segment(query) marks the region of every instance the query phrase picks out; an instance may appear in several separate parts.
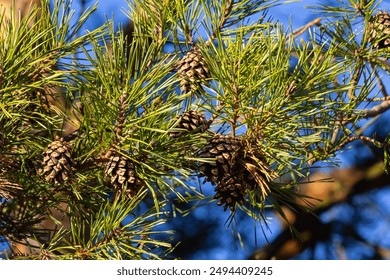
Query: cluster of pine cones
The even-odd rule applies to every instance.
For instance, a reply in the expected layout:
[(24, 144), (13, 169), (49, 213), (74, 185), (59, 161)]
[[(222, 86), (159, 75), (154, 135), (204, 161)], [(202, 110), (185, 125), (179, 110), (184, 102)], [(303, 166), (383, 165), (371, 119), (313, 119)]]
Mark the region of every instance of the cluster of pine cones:
[[(43, 176), (46, 182), (57, 185), (62, 185), (71, 182), (72, 174), (75, 167), (75, 163), (71, 154), (72, 153), (70, 145), (62, 138), (57, 137), (52, 143), (50, 143), (44, 151), (44, 156), (38, 173)], [(137, 175), (134, 163), (125, 156), (119, 153), (113, 153), (106, 164), (105, 175), (110, 178), (111, 184), (117, 191), (122, 192), (124, 187), (125, 187), (126, 196), (130, 198), (135, 196), (142, 186), (143, 184), (142, 180)]]
[(237, 204), (243, 205), (245, 201), (244, 198), (248, 190), (254, 190), (257, 185), (260, 195), (264, 200), (270, 191), (269, 184), (269, 179), (273, 175), (262, 153), (258, 150), (254, 150), (245, 142), (243, 138), (227, 135), (215, 134), (205, 147), (200, 151), (199, 156), (205, 158), (215, 159), (215, 161), (202, 163), (199, 168), (201, 173), (200, 176), (204, 176), (206, 181), (211, 182), (211, 184), (216, 185), (214, 198), (219, 200), (218, 205), (224, 206), (224, 211), (228, 208), (233, 212)]
[[(223, 206), (225, 210), (229, 209), (234, 211), (237, 204), (244, 205), (247, 190), (260, 186), (261, 193), (265, 196), (269, 190), (267, 177), (264, 171), (269, 171), (268, 166), (262, 155), (254, 152), (242, 138), (212, 133), (206, 135), (212, 135), (205, 146), (195, 155), (206, 160), (198, 166), (198, 171), (205, 180), (216, 186), (214, 198), (218, 200), (218, 205)], [(70, 182), (76, 165), (73, 159), (70, 145), (62, 138), (57, 137), (45, 150), (39, 173), (48, 183), (65, 185)], [(136, 165), (124, 152), (112, 150), (107, 160), (104, 173), (117, 192), (126, 192), (127, 197), (134, 197), (144, 184), (143, 180), (139, 177), (136, 171)], [(177, 70), (181, 78), (181, 91), (189, 92), (197, 89), (204, 80), (209, 77), (209, 72), (199, 49), (195, 47), (185, 55), (176, 65)], [(173, 139), (193, 133), (202, 133), (208, 130), (209, 124), (203, 113), (195, 110), (188, 110), (179, 117), (169, 135)], [(127, 96), (123, 96), (119, 103), (120, 110), (119, 119), (124, 119), (124, 101)], [(117, 133), (121, 133), (121, 127), (117, 128)]]
[[(234, 212), (237, 204), (243, 205), (245, 201), (245, 196), (249, 190), (259, 186), (262, 198), (265, 198), (269, 191), (269, 183), (268, 179), (272, 173), (267, 164), (263, 155), (259, 152), (254, 152), (242, 138), (226, 135), (214, 134), (208, 142), (201, 150), (196, 153), (198, 157), (206, 160), (198, 166), (199, 176), (204, 177), (206, 182), (216, 185), (214, 198), (218, 200), (218, 205), (224, 206), (224, 210), (229, 209)], [(170, 133), (171, 137), (178, 137), (189, 132), (194, 133), (203, 132), (208, 129), (208, 123), (202, 113), (191, 110), (186, 112), (180, 117), (180, 121), (176, 124), (175, 129), (181, 129)], [(258, 164), (263, 165), (260, 170)], [(208, 163), (206, 159), (211, 160)]]

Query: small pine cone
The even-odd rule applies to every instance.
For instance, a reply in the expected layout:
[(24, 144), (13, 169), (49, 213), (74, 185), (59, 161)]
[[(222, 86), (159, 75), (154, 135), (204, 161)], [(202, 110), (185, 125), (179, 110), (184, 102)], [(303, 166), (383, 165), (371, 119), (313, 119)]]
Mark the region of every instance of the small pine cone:
[[(181, 118), (179, 122), (175, 128), (182, 129), (188, 131), (188, 132), (196, 130), (200, 132), (205, 132), (208, 126), (208, 123), (204, 115), (201, 112), (191, 110), (186, 112), (181, 116)], [(184, 133), (184, 131), (175, 131), (170, 133), (170, 136), (174, 138), (178, 137)]]
[(246, 193), (246, 190), (242, 183), (240, 179), (234, 176), (227, 176), (221, 180), (218, 184), (215, 189), (216, 193), (214, 197), (215, 199), (219, 199), (218, 204), (220, 206), (224, 205), (224, 211), (226, 211), (228, 207), (231, 211), (235, 210), (236, 203), (243, 205), (245, 201), (244, 197)]
[(377, 14), (370, 19), (369, 28), (369, 41), (371, 42), (376, 41), (374, 45), (372, 45), (376, 48), (380, 49), (385, 48), (389, 48), (390, 46), (390, 36), (389, 38), (390, 30), (390, 14), (387, 12), (383, 11), (379, 11)]
[(181, 78), (180, 87), (183, 92), (187, 92), (199, 89), (199, 82), (210, 77), (209, 71), (202, 55), (199, 49), (195, 47), (194, 49), (190, 51), (185, 55), (183, 57), (176, 65), (176, 70), (177, 68), (180, 78)]
[(199, 169), (203, 175), (200, 176), (206, 176), (205, 181), (209, 181), (213, 184), (216, 184), (226, 177), (229, 177), (234, 170), (237, 166), (237, 158), (242, 147), (242, 142), (239, 138), (231, 136), (216, 134), (211, 140), (201, 151), (199, 156), (203, 158), (215, 158), (215, 163), (204, 163), (200, 165)]
[(122, 186), (127, 186), (126, 194), (130, 197), (134, 197), (143, 184), (141, 179), (137, 176), (134, 164), (131, 160), (122, 155), (117, 155), (113, 154), (110, 158), (107, 164), (105, 172), (106, 176), (110, 177), (112, 185), (118, 190), (122, 189)]
[(63, 139), (57, 137), (55, 141), (48, 145), (44, 152), (44, 157), (42, 163), (42, 167), (39, 171), (40, 174), (45, 177), (45, 180), (50, 183), (61, 184), (65, 183), (70, 179), (72, 172), (72, 167), (75, 165), (71, 156), (71, 149), (69, 145)]
[(248, 190), (256, 191), (265, 200), (270, 191), (269, 181), (276, 177), (268, 165), (264, 156), (258, 148), (249, 146), (247, 142), (243, 139), (231, 136), (216, 134), (209, 142), (199, 153), (199, 158), (214, 158), (216, 162), (210, 163), (203, 163), (199, 166), (200, 176), (204, 176), (206, 181), (210, 182), (214, 185), (216, 185), (214, 198), (219, 200), (218, 205), (223, 205), (225, 211), (228, 207), (233, 212), (237, 203), (242, 205), (245, 200), (244, 198)]

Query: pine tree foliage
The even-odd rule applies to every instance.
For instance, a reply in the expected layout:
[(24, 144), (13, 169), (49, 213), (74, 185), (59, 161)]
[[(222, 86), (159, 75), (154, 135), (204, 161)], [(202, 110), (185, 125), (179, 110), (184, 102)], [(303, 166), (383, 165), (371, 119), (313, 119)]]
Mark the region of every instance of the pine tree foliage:
[[(237, 211), (243, 211), (260, 223), (265, 222), (264, 209), (270, 207), (283, 214), (280, 206), (303, 207), (296, 203), (296, 187), (309, 173), (313, 163), (338, 164), (335, 156), (354, 140), (362, 140), (383, 148), (389, 144), (362, 136), (359, 126), (361, 120), (375, 117), (389, 108), (387, 95), (381, 84), (381, 73), (389, 72), (387, 42), (387, 21), (377, 22), (377, 1), (342, 1), (342, 7), (324, 6), (315, 7), (324, 15), (322, 22), (302, 27), (310, 35), (304, 40), (298, 40), (301, 31), (292, 32), (266, 16), (268, 10), (283, 2), (262, 0), (252, 1), (211, 0), (187, 1), (129, 0), (126, 14), (135, 26), (131, 41), (109, 21), (97, 29), (82, 33), (83, 24), (96, 9), (96, 5), (86, 10), (79, 18), (75, 17), (70, 0), (56, 0), (50, 9), (48, 0), (42, 0), (42, 8), (35, 7), (22, 19), (0, 15), (2, 38), (0, 49), (0, 234), (11, 247), (11, 258), (56, 259), (164, 259), (174, 247), (166, 237), (174, 233), (162, 229), (166, 219), (176, 213), (169, 213), (171, 198), (182, 202), (215, 200), (233, 215)], [(205, 197), (197, 183), (199, 176), (212, 183), (215, 197)], [(70, 134), (64, 129), (68, 124), (75, 128)]]

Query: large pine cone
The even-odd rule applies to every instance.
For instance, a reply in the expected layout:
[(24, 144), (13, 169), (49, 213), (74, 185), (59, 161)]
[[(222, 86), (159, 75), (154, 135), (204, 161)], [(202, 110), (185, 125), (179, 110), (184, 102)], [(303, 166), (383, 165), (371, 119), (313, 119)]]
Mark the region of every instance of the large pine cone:
[(217, 184), (219, 182), (224, 178), (229, 176), (237, 166), (237, 158), (242, 148), (242, 143), (239, 138), (225, 135), (216, 134), (206, 146), (202, 149), (200, 153), (200, 157), (205, 158), (210, 158), (215, 159), (215, 163), (204, 163), (200, 165), (199, 169), (205, 177), (205, 181), (209, 181), (213, 184)]
[(136, 173), (134, 164), (131, 160), (124, 156), (120, 154), (110, 156), (110, 158), (107, 164), (105, 172), (106, 176), (110, 177), (111, 184), (118, 190), (121, 190), (123, 186), (127, 187), (126, 193), (131, 197), (135, 196), (143, 184), (141, 180)]
[(181, 79), (180, 83), (180, 87), (183, 92), (188, 92), (196, 90), (200, 87), (200, 83), (204, 80), (210, 77), (209, 71), (202, 55), (202, 54), (198, 48), (194, 48), (194, 49), (190, 51), (185, 55), (183, 57), (176, 65), (176, 69), (177, 69)]
[(379, 49), (386, 48), (390, 47), (390, 14), (387, 12), (383, 11), (379, 11), (377, 14), (370, 19), (369, 28), (369, 41), (371, 42), (375, 42), (373, 46)]
[(63, 139), (57, 137), (55, 141), (48, 145), (44, 152), (44, 157), (42, 163), (42, 167), (39, 171), (40, 174), (45, 177), (45, 180), (50, 183), (62, 184), (69, 180), (71, 176), (72, 172), (72, 167), (75, 165), (71, 156), (71, 149), (69, 145)]
[(203, 132), (207, 129), (208, 123), (204, 115), (201, 112), (191, 110), (186, 112), (180, 117), (180, 120), (178, 124), (177, 124), (175, 128), (182, 129), (185, 131), (174, 131), (170, 133), (170, 136), (174, 138), (179, 136), (183, 134), (186, 130), (188, 132), (196, 130), (199, 132)]
[(214, 198), (219, 200), (218, 205), (223, 205), (225, 210), (228, 208), (234, 212), (236, 204), (244, 205), (245, 199), (245, 195), (248, 189), (254, 190), (259, 192), (259, 196), (264, 200), (270, 191), (268, 178), (273, 174), (266, 162), (265, 158), (257, 150), (247, 146), (243, 140), (237, 137), (216, 134), (204, 148), (200, 152), (199, 156), (202, 158), (208, 158), (215, 159), (215, 162), (203, 163), (199, 166), (200, 176), (205, 176), (205, 182), (208, 181), (217, 186), (215, 188), (216, 193)]

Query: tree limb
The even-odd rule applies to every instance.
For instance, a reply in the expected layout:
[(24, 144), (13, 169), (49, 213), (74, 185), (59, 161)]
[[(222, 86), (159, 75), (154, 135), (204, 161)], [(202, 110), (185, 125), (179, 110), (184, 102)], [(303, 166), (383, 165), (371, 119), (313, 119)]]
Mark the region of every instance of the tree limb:
[[(325, 223), (319, 219), (320, 215), (336, 205), (348, 201), (355, 195), (368, 192), (374, 189), (383, 188), (390, 183), (390, 175), (384, 170), (382, 162), (373, 164), (364, 170), (356, 168), (352, 168), (335, 171), (330, 175), (334, 180), (333, 182), (325, 181), (307, 184), (307, 190), (312, 191), (316, 189), (325, 193), (322, 197), (316, 197), (322, 200), (313, 208), (313, 212), (308, 212), (300, 209), (296, 209), (295, 213), (290, 213), (291, 220), (293, 220), (290, 227), (286, 227), (270, 244), (254, 252), (249, 259), (289, 259), (297, 255), (320, 240), (325, 240), (329, 239), (330, 231), (329, 224)], [(297, 236), (292, 236), (291, 231), (292, 227), (297, 232)]]

